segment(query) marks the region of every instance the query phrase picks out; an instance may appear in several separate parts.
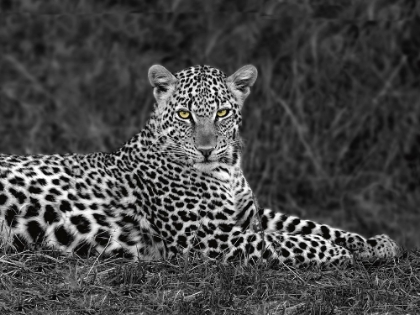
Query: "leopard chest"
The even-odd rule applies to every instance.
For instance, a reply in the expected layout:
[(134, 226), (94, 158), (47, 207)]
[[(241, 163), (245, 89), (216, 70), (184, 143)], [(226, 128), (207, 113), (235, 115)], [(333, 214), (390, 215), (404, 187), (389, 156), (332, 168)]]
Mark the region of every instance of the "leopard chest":
[(200, 232), (209, 233), (221, 224), (232, 223), (235, 211), (234, 199), (230, 182), (228, 180), (224, 180), (175, 164), (166, 164), (162, 167), (144, 166), (139, 168), (138, 177), (141, 188), (141, 197), (139, 201), (141, 208), (148, 216), (151, 221), (159, 230), (161, 235), (168, 243), (187, 244), (187, 239)]

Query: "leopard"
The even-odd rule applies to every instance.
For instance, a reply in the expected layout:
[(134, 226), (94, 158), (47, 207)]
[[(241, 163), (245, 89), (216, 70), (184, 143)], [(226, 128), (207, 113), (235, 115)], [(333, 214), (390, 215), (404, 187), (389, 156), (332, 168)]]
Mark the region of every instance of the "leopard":
[(384, 234), (366, 238), (358, 234), (260, 206), (241, 168), (243, 141), (239, 133), (242, 120), (242, 108), (258, 76), (257, 68), (252, 65), (245, 65), (229, 76), (216, 68), (206, 65), (191, 66), (174, 74), (161, 65), (152, 65), (148, 73), (155, 101), (151, 114), (144, 128), (116, 151), (84, 154), (77, 153), (45, 155), (0, 155), (0, 221), (2, 242), (11, 250), (20, 251), (40, 244), (56, 250), (64, 255), (118, 257), (139, 261), (167, 260), (182, 255), (196, 253), (210, 260), (218, 260), (224, 263), (237, 262), (244, 264), (262, 262), (296, 268), (314, 267), (327, 268), (344, 268), (358, 261), (397, 259), (403, 250), (394, 240)]

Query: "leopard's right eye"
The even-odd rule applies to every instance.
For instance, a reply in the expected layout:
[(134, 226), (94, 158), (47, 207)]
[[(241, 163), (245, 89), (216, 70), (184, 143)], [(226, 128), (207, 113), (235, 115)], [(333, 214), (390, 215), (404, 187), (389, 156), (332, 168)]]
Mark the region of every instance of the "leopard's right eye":
[(188, 111), (186, 111), (180, 110), (182, 111), (178, 111), (178, 116), (183, 119), (189, 119), (191, 115), (192, 114)]
[(227, 109), (223, 109), (218, 111), (217, 112), (217, 117), (220, 117), (221, 118), (226, 116), (229, 112), (229, 110)]

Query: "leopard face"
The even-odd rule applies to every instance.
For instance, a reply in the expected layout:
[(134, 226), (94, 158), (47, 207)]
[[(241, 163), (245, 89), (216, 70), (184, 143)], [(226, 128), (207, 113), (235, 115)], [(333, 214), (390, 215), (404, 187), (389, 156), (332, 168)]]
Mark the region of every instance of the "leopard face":
[(173, 159), (201, 170), (210, 170), (222, 165), (236, 165), (239, 161), (241, 142), (238, 131), (242, 119), (241, 110), (243, 102), (249, 93), (249, 88), (255, 81), (257, 74), (255, 67), (246, 65), (229, 78), (219, 70), (209, 66), (197, 66), (188, 68), (179, 72), (174, 75), (161, 66), (152, 66), (149, 72), (150, 83), (155, 87), (154, 94), (157, 101), (157, 115), (160, 119), (159, 124), (159, 132), (161, 136), (158, 147), (163, 152), (171, 155)]

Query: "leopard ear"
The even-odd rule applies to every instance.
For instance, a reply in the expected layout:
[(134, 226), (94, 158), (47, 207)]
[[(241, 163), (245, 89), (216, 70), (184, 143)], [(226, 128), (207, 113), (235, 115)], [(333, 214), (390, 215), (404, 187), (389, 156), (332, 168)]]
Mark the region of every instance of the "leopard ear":
[(228, 87), (238, 100), (242, 102), (246, 99), (250, 92), (250, 87), (252, 87), (256, 80), (258, 75), (258, 72), (255, 66), (251, 65), (245, 65), (238, 70), (233, 74), (227, 78), (226, 82)]
[(160, 65), (154, 65), (149, 68), (148, 77), (151, 84), (154, 88), (153, 92), (156, 100), (158, 101), (165, 100), (172, 94), (175, 89), (177, 81), (176, 77), (169, 71), (164, 67)]

